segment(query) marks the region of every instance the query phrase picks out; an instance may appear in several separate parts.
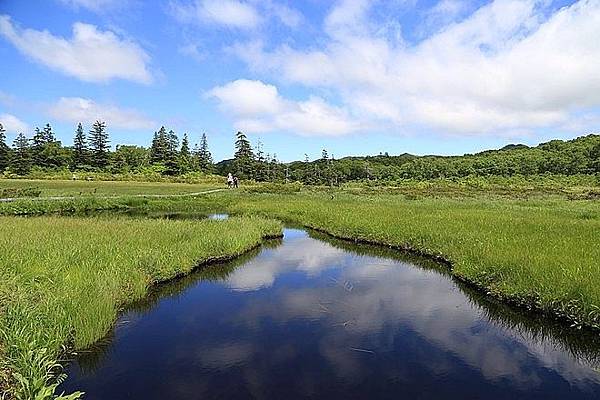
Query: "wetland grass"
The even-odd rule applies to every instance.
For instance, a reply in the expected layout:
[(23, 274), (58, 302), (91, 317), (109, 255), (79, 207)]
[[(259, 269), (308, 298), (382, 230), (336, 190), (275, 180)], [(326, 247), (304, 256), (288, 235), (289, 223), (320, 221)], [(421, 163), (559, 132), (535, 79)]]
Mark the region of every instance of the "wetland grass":
[[(555, 315), (577, 326), (600, 327), (600, 204), (596, 201), (570, 201), (562, 199), (543, 200), (435, 199), (406, 200), (403, 196), (327, 194), (276, 195), (272, 194), (250, 195), (225, 193), (213, 197), (236, 197), (227, 202), (229, 213), (262, 215), (295, 222), (346, 239), (375, 243), (410, 250), (444, 259), (452, 263), (452, 274), (499, 298)], [(222, 199), (216, 203), (227, 203)]]
[(76, 349), (88, 346), (103, 336), (110, 328), (123, 304), (143, 297), (151, 285), (187, 273), (200, 264), (237, 256), (260, 244), (264, 238), (281, 235), (281, 226), (278, 222), (257, 218), (232, 218), (225, 221), (182, 221), (120, 218), (38, 217), (34, 218), (0, 217), (0, 263), (3, 277), (0, 283), (0, 348), (2, 352), (0, 359), (0, 389), (18, 399), (50, 399), (60, 376), (58, 357), (64, 354), (65, 346)]

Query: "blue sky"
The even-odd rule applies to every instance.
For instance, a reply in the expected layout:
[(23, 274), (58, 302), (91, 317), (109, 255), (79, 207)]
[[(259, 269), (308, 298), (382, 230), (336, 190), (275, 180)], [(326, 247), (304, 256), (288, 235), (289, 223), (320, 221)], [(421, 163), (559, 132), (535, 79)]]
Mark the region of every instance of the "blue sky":
[(380, 153), (459, 154), (494, 148), (513, 142), (533, 144), (553, 138), (570, 138), (600, 130), (600, 1), (505, 0), (485, 1), (447, 0), (354, 0), (350, 1), (216, 0), (1, 0), (0, 9), (0, 120), (7, 129), (10, 142), (19, 130), (31, 135), (33, 128), (51, 122), (61, 141), (70, 145), (77, 121), (89, 126), (97, 117), (107, 122), (113, 143), (148, 145), (155, 130), (164, 125), (180, 134), (187, 132), (194, 143), (206, 131), (216, 160), (232, 157), (234, 132), (241, 129), (255, 142), (260, 139), (266, 152), (275, 153), (283, 161), (319, 157), (322, 147), (337, 156)]

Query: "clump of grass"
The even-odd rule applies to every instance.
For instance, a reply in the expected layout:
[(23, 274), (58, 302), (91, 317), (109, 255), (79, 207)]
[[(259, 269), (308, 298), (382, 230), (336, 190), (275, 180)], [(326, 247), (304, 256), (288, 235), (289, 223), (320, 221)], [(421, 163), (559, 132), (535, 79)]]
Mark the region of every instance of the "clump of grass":
[(257, 218), (231, 218), (225, 221), (176, 221), (141, 219), (113, 218), (40, 217), (35, 218), (0, 217), (0, 268), (2, 275), (0, 282), (0, 365), (1, 388), (17, 399), (50, 399), (61, 378), (61, 370), (57, 361), (67, 344), (77, 348), (86, 347), (103, 336), (110, 329), (122, 304), (144, 297), (150, 285), (187, 273), (200, 264), (239, 255), (258, 245), (263, 238), (281, 234), (281, 226), (278, 222)]

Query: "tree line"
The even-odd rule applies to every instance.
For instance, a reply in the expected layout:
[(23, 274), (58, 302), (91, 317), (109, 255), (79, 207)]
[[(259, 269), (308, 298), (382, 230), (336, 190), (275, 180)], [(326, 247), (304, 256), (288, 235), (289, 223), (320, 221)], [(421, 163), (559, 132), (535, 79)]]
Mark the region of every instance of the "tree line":
[(6, 142), (6, 131), (0, 122), (0, 173), (5, 172), (21, 175), (26, 175), (34, 169), (46, 171), (68, 169), (72, 171), (123, 173), (136, 172), (156, 172), (166, 175), (177, 175), (193, 172), (213, 173), (213, 160), (209, 148), (206, 134), (202, 134), (200, 143), (191, 148), (188, 135), (184, 134), (180, 144), (177, 134), (172, 130), (167, 131), (164, 126), (154, 133), (150, 148), (132, 145), (117, 145), (114, 151), (110, 148), (110, 140), (105, 121), (95, 121), (86, 133), (81, 122), (76, 127), (72, 146), (65, 146), (57, 139), (50, 124), (46, 124), (43, 129), (36, 128), (31, 138), (26, 137), (23, 133), (19, 133), (10, 147)]
[(567, 141), (554, 140), (532, 147), (521, 145), (508, 145), (501, 149), (460, 156), (417, 156), (409, 154), (391, 155), (385, 152), (375, 156), (334, 158), (327, 149), (323, 149), (319, 158), (311, 161), (305, 153), (304, 160), (287, 163), (279, 162), (276, 154), (265, 153), (260, 140), (254, 147), (243, 132), (237, 132), (234, 143), (235, 151), (234, 158), (214, 164), (206, 135), (202, 134), (200, 142), (191, 149), (188, 134), (183, 134), (181, 141), (175, 132), (162, 127), (155, 132), (149, 148), (130, 145), (117, 145), (114, 151), (110, 149), (110, 139), (104, 122), (96, 121), (86, 134), (81, 123), (77, 125), (72, 147), (65, 147), (57, 139), (49, 123), (42, 129), (36, 128), (33, 137), (28, 138), (21, 133), (17, 135), (11, 147), (7, 145), (5, 132), (0, 123), (0, 172), (7, 171), (14, 174), (25, 175), (34, 168), (45, 170), (68, 169), (72, 171), (97, 171), (117, 173), (138, 172), (153, 172), (165, 175), (177, 175), (193, 172), (213, 173), (225, 175), (230, 172), (242, 179), (251, 179), (256, 181), (283, 182), (295, 181), (315, 185), (335, 185), (351, 181), (371, 181), (390, 182), (406, 179), (425, 180), (429, 179), (498, 176), (533, 176), (543, 174), (575, 175), (582, 174), (600, 174), (600, 135), (591, 134)]

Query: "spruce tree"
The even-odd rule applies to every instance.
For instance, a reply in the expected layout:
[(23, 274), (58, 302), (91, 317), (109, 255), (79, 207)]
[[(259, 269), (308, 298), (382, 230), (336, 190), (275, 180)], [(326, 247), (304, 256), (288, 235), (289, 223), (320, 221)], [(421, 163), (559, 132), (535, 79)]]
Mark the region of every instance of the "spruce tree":
[(168, 151), (168, 142), (167, 131), (163, 125), (158, 132), (155, 132), (150, 152), (150, 160), (152, 164), (166, 164)]
[(179, 141), (177, 136), (173, 130), (170, 130), (167, 136), (167, 151), (166, 155), (165, 164), (166, 168), (165, 173), (169, 175), (176, 175), (180, 172), (179, 167)]
[(103, 169), (108, 165), (109, 157), (109, 137), (106, 128), (105, 122), (97, 121), (92, 126), (89, 135), (89, 142), (91, 153), (91, 165), (99, 169)]
[(236, 151), (234, 157), (234, 172), (242, 178), (252, 178), (253, 174), (254, 154), (251, 146), (246, 136), (243, 132), (239, 131), (236, 135), (235, 147)]
[(34, 135), (32, 139), (32, 144), (30, 148), (30, 152), (33, 165), (43, 168), (49, 168), (62, 166), (63, 162), (61, 152), (61, 144), (57, 140), (50, 124), (48, 122), (42, 130), (36, 127)]
[(182, 141), (181, 148), (179, 154), (179, 168), (182, 173), (188, 172), (191, 168), (191, 155), (189, 145), (189, 141), (187, 133), (184, 134)]
[(29, 151), (32, 159), (32, 163), (37, 166), (44, 166), (43, 151), (45, 144), (46, 144), (44, 132), (37, 127), (36, 126), (33, 136), (31, 140), (31, 145)]
[(204, 172), (210, 172), (213, 167), (213, 162), (212, 155), (209, 149), (206, 133), (203, 133), (201, 139), (199, 151), (198, 156), (200, 169)]
[(10, 159), (10, 148), (6, 143), (6, 139), (5, 130), (2, 124), (0, 122), (0, 174), (8, 167)]
[(44, 142), (47, 143), (51, 143), (56, 141), (56, 138), (54, 133), (52, 130), (51, 126), (48, 122), (42, 131)]
[(88, 164), (88, 153), (86, 136), (81, 123), (79, 123), (77, 129), (75, 133), (73, 144), (73, 168), (76, 169)]
[(10, 164), (10, 168), (16, 173), (20, 175), (26, 175), (30, 171), (31, 167), (31, 158), (29, 141), (21, 131), (17, 136), (13, 142), (14, 152), (13, 150)]

